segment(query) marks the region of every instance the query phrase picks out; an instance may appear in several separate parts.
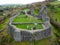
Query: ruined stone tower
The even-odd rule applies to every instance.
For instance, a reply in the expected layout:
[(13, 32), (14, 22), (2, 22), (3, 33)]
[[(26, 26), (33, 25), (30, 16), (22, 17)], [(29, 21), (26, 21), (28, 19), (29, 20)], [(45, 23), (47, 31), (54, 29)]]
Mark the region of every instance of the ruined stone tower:
[(30, 9), (31, 15), (34, 15), (33, 11), (34, 13), (34, 7), (32, 3), (30, 6)]

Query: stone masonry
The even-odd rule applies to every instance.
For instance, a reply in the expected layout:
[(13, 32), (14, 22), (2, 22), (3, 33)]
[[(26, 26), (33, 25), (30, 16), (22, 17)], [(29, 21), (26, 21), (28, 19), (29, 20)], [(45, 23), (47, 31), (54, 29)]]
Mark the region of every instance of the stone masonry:
[(15, 28), (17, 27), (12, 24), (14, 22), (12, 22), (14, 18), (18, 16), (19, 15), (16, 15), (10, 18), (10, 21), (8, 25), (8, 34), (9, 34), (13, 37), (15, 41), (29, 41), (36, 40), (40, 40), (44, 38), (47, 38), (51, 36), (51, 30), (52, 32), (50, 21), (48, 16), (47, 15), (46, 6), (43, 6), (41, 10), (37, 16), (35, 17), (40, 18), (41, 18), (45, 21), (40, 23), (43, 25), (43, 29), (30, 30), (24, 30), (17, 28)]

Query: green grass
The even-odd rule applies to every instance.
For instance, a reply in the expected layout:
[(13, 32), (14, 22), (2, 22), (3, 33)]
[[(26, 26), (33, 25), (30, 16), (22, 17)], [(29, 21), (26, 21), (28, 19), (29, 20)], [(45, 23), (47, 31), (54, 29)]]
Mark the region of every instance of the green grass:
[(25, 17), (27, 16), (23, 14), (21, 15), (20, 15), (13, 20), (13, 22), (42, 22), (42, 20), (37, 20), (35, 17), (31, 16)]
[[(57, 14), (52, 15), (52, 17), (55, 21), (57, 18), (57, 22), (60, 23), (60, 14), (57, 13)], [(54, 15), (55, 15), (55, 16), (54, 17)]]
[[(50, 9), (50, 8), (48, 8), (49, 13), (51, 17), (53, 20), (56, 20), (57, 19), (57, 21), (56, 22), (60, 23), (60, 8), (58, 6), (57, 7), (55, 3), (57, 3), (57, 2), (54, 2), (55, 5), (54, 5), (54, 9)], [(53, 33), (56, 33), (57, 35), (60, 36), (60, 32), (59, 29), (56, 28), (56, 27), (53, 27)], [(60, 4), (60, 1), (59, 4)], [(52, 3), (53, 4), (53, 3)], [(58, 4), (57, 5), (58, 5)]]
[(38, 14), (39, 12), (36, 8), (34, 11), (34, 14)]
[(4, 28), (3, 27), (3, 24), (0, 24), (0, 29)]
[(47, 39), (38, 40), (40, 41), (35, 41), (35, 44), (34, 41), (29, 41), (17, 42), (13, 41), (10, 43), (8, 44), (19, 45), (34, 45), (32, 44), (39, 45), (50, 45), (50, 41), (48, 40), (51, 38), (45, 38)]
[(4, 21), (4, 22), (0, 24), (0, 30), (5, 28), (6, 27), (6, 23), (9, 22), (8, 18), (9, 20), (8, 16)]
[[(35, 17), (31, 16), (26, 17), (26, 15), (22, 14), (18, 16), (12, 21), (15, 22), (24, 22), (22, 23), (27, 22), (31, 22), (35, 23), (42, 22), (42, 20), (37, 20)], [(29, 30), (32, 30), (30, 29), (36, 25), (33, 24), (16, 24), (16, 27), (24, 29), (27, 29), (27, 27), (28, 25), (29, 29), (28, 27)], [(40, 24), (36, 26), (38, 27), (36, 28), (41, 29), (42, 27), (42, 25)]]
[(55, 27), (53, 27), (54, 32), (53, 30), (53, 32), (57, 34), (59, 37), (60, 35), (60, 31)]
[[(31, 28), (34, 29), (32, 28), (36, 26), (33, 24), (16, 24), (15, 26), (22, 29), (26, 29), (31, 30)], [(38, 29), (42, 29), (43, 28), (41, 24), (39, 24), (35, 27)], [(28, 25), (28, 29), (27, 27)]]
[(0, 30), (1, 30), (7, 26), (5, 25), (7, 24), (3, 23), (1, 24), (0, 25)]
[[(49, 8), (48, 12), (49, 11), (49, 13), (52, 19), (56, 20), (57, 19), (57, 21), (56, 22), (60, 23), (60, 8), (58, 6), (54, 7), (54, 9), (53, 10)], [(56, 33), (58, 36), (60, 36), (60, 31), (56, 27), (53, 27), (53, 32)], [(57, 3), (57, 2), (53, 2), (52, 4), (54, 3), (54, 4)], [(58, 2), (60, 4), (60, 2)], [(58, 5), (58, 4), (57, 4)], [(54, 5), (55, 6), (55, 5)]]
[(36, 41), (35, 45), (49, 45), (50, 43), (48, 38), (44, 39), (41, 40), (37, 41)]
[(48, 10), (51, 17), (55, 20), (57, 20), (58, 23), (60, 23), (60, 8), (58, 6), (54, 6), (54, 9), (51, 9), (49, 6)]
[(51, 15), (54, 20), (58, 19), (57, 20), (57, 22), (59, 22), (60, 24), (60, 8), (56, 7), (54, 10), (54, 12), (57, 12), (55, 13), (50, 13), (53, 15)]

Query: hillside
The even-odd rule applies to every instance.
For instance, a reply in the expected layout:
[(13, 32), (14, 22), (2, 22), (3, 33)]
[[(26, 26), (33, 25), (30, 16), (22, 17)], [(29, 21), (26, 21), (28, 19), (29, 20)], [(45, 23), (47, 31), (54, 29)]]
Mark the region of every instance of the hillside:
[[(1, 32), (0, 35), (0, 41), (1, 39), (0, 45), (13, 45), (11, 44), (16, 45), (33, 45), (31, 44), (38, 45), (51, 45), (49, 44), (54, 45), (60, 44), (60, 29), (58, 28), (56, 28), (56, 26), (52, 24), (52, 28), (53, 28), (52, 32), (52, 36), (48, 38), (37, 41), (35, 41), (35, 40), (30, 42), (26, 41), (27, 42), (23, 41), (25, 42), (15, 42), (13, 38), (7, 33), (7, 29), (9, 20), (10, 17), (7, 17), (1, 25), (0, 23), (0, 33)], [(58, 23), (59, 26), (60, 22), (60, 2), (51, 2), (48, 6), (48, 11), (47, 9), (48, 13), (48, 17), (49, 15), (51, 19), (52, 20)], [(38, 3), (39, 2), (35, 3), (34, 4), (39, 6), (40, 4), (40, 2)], [(13, 10), (12, 14), (14, 12)], [(1, 30), (3, 30), (2, 32)], [(36, 7), (37, 7), (37, 6), (36, 5)], [(18, 10), (17, 9), (17, 11), (18, 11)], [(20, 18), (19, 17), (19, 19), (20, 19)], [(32, 18), (31, 17), (31, 19), (32, 19)], [(34, 18), (33, 17), (33, 19), (34, 19)], [(18, 22), (18, 19), (17, 20)], [(40, 19), (40, 21), (41, 21), (41, 20)]]

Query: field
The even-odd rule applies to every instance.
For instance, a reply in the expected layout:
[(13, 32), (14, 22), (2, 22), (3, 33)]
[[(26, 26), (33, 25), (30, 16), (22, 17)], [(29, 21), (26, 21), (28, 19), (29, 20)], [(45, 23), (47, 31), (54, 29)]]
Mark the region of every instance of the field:
[[(54, 2), (49, 3), (55, 7), (52, 9), (49, 7), (48, 9), (50, 10), (48, 10), (51, 17), (51, 18), (60, 24), (60, 6), (59, 8), (60, 0), (59, 2), (57, 1), (55, 2)], [(53, 29), (55, 30), (53, 32), (57, 34), (59, 37), (60, 35), (60, 30), (58, 29), (54, 26)]]

